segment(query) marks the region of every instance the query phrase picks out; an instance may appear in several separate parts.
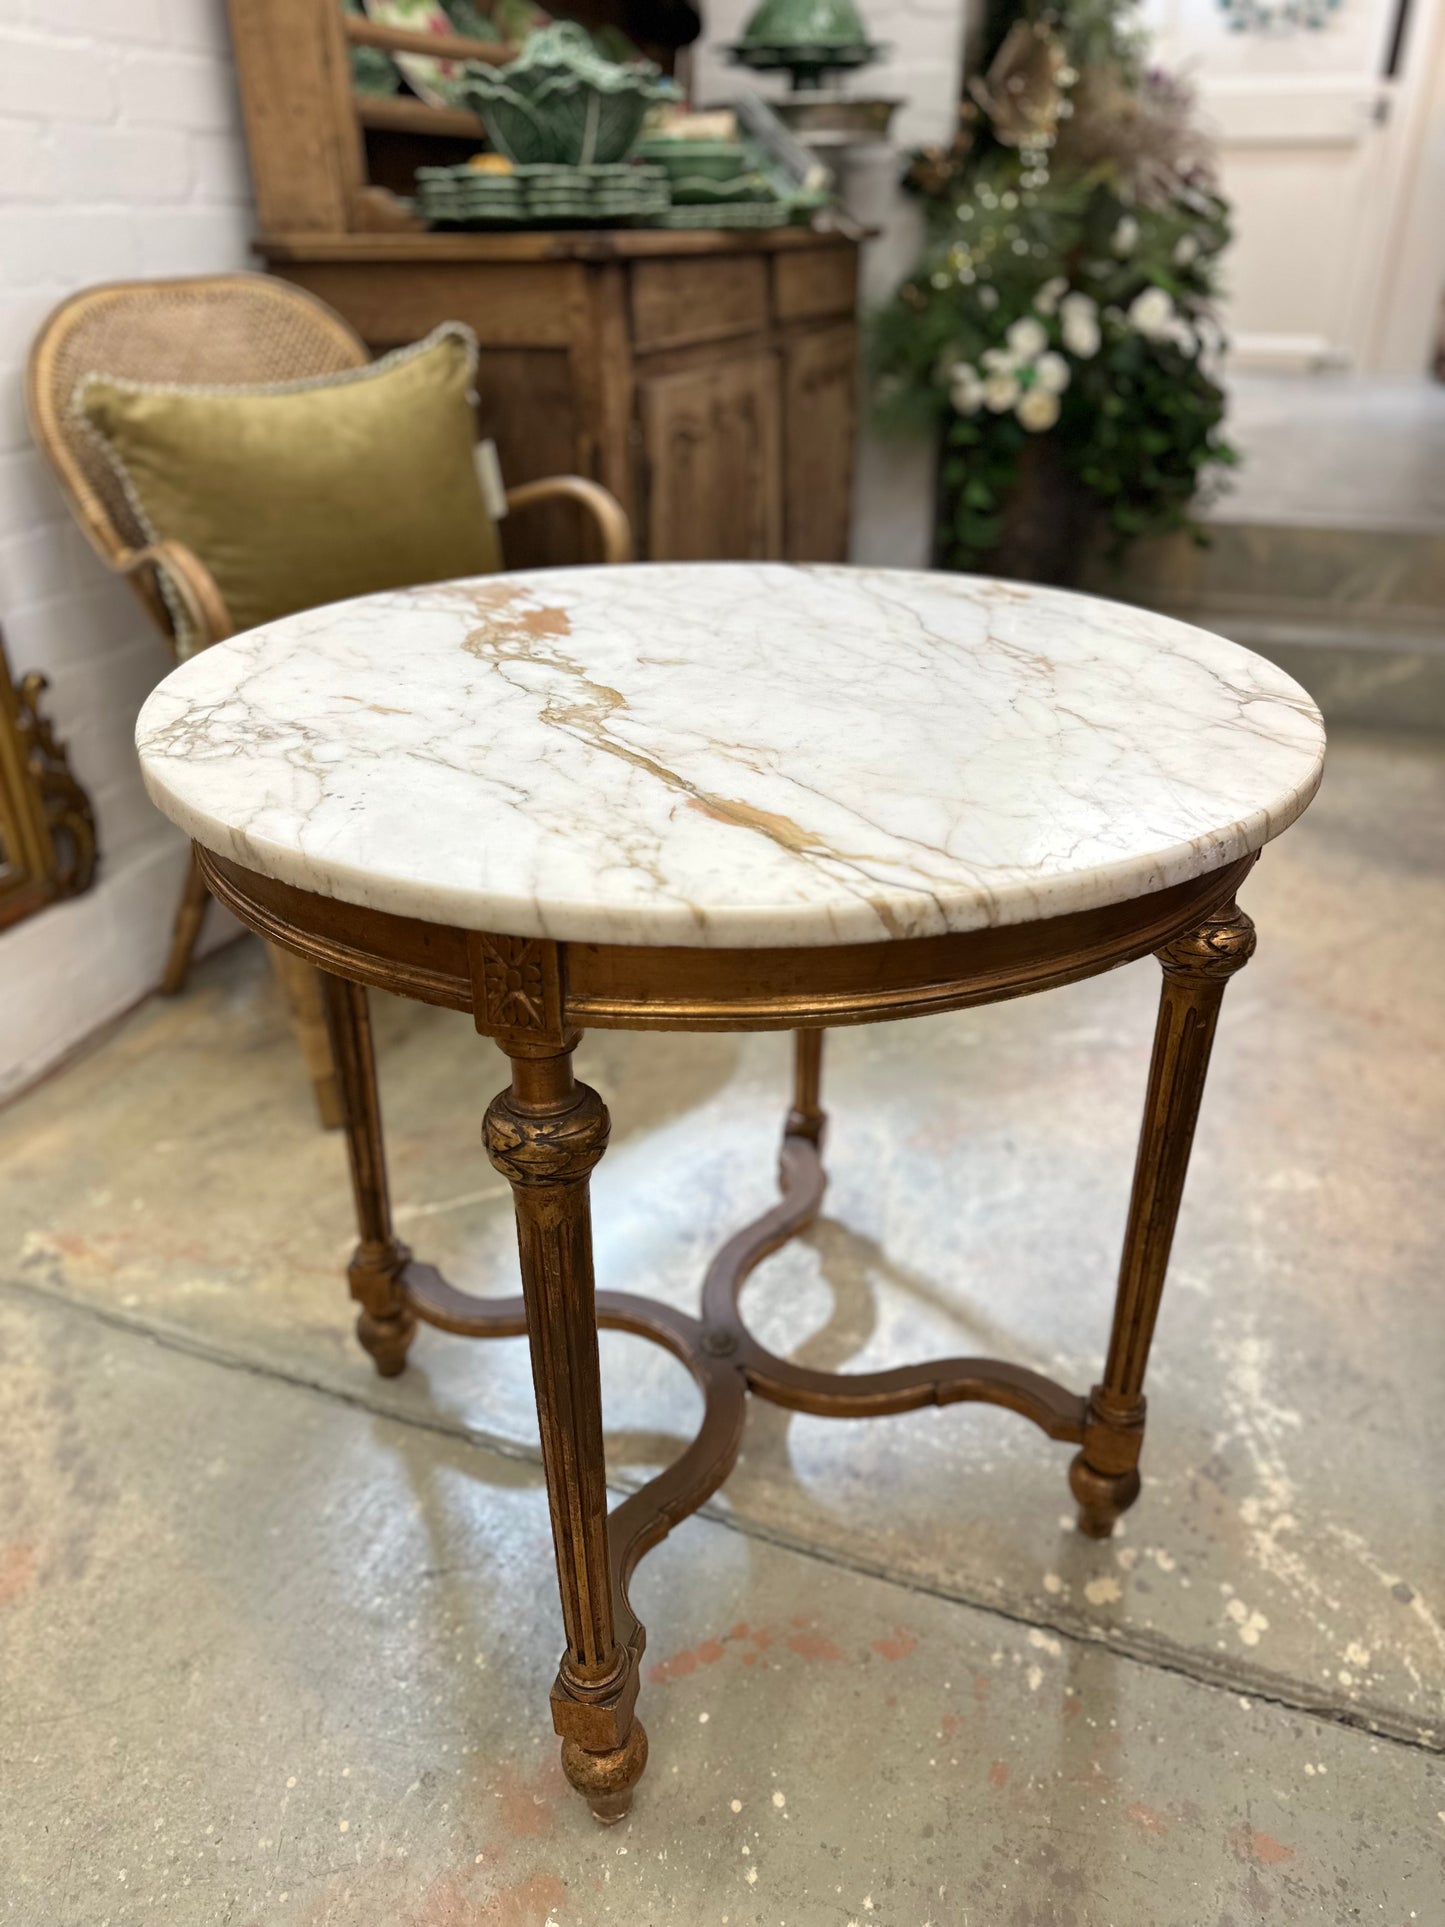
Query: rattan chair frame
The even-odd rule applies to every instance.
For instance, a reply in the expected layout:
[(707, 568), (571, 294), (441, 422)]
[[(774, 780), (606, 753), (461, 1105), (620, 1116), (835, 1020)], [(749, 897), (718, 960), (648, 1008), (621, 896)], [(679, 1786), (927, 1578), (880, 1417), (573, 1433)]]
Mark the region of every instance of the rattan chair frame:
[[(69, 509), (102, 562), (130, 584), (173, 653), (179, 655), (179, 618), (191, 653), (235, 633), (223, 595), (199, 557), (179, 541), (150, 541), (102, 450), (73, 407), (76, 389), (91, 374), (182, 384), (250, 384), (323, 377), (363, 366), (371, 359), (364, 342), (343, 318), (316, 297), (279, 279), (254, 272), (178, 279), (116, 282), (81, 291), (60, 304), (41, 326), (33, 344), (27, 369), (27, 407), (34, 441), (51, 464)], [(325, 1025), (319, 982), (309, 966), (273, 948), (272, 958), (290, 1006), (324, 1124), (340, 1125), (342, 1113)], [(634, 549), (627, 515), (610, 492), (584, 477), (563, 474), (507, 490), (508, 512), (563, 498), (577, 503), (594, 521), (604, 562), (630, 561)], [(160, 990), (177, 995), (186, 981), (208, 901), (206, 882), (193, 859), (176, 913)]]

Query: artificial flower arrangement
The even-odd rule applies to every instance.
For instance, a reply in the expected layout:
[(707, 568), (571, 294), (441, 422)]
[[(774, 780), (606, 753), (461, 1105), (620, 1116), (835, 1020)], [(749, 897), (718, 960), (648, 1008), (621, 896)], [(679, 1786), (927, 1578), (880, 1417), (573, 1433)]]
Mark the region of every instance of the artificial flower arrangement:
[(1220, 433), (1226, 401), (1214, 373), (1222, 345), (1214, 307), (1218, 258), (1229, 237), (1228, 209), (1217, 191), (1187, 88), (1145, 66), (1142, 41), (1116, 0), (1077, 0), (1062, 10), (1040, 9), (999, 24), (992, 61), (971, 84), (952, 146), (915, 153), (906, 179), (925, 204), (929, 236), (923, 259), (874, 321), (872, 353), (883, 422), (941, 429), (939, 561), (945, 566), (1069, 579), (1101, 535), (1115, 554), (1138, 536), (1194, 527), (1189, 510), (1220, 465), (1236, 459)]

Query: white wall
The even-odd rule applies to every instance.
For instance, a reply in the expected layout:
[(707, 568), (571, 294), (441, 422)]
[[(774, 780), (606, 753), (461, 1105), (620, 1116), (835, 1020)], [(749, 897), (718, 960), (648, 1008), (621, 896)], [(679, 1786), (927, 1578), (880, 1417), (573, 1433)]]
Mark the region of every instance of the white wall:
[[(863, 253), (862, 298), (865, 309), (882, 302), (912, 265), (921, 247), (922, 225), (916, 206), (896, 187), (903, 154), (913, 146), (949, 140), (954, 129), (961, 88), (961, 57), (966, 15), (966, 0), (859, 0), (869, 37), (886, 45), (885, 58), (849, 77), (844, 86), (851, 95), (902, 99), (893, 124), (894, 155), (860, 154), (851, 174), (849, 206), (866, 224), (882, 231)], [(926, 566), (932, 546), (936, 457), (931, 443), (879, 439), (868, 426), (865, 399), (855, 492), (852, 559), (875, 566)], [(707, 0), (705, 36), (695, 55), (695, 96), (700, 105), (721, 104), (746, 87), (773, 96), (787, 84), (730, 64), (722, 48), (738, 39), (757, 0)]]
[[(169, 666), (169, 654), (131, 593), (107, 574), (77, 531), (27, 434), (22, 397), (23, 364), (34, 330), (63, 295), (100, 281), (248, 267), (252, 214), (222, 0), (0, 0), (0, 616), (14, 673), (40, 669), (52, 678), (48, 707), (97, 812), (102, 868), (91, 892), (0, 933), (0, 1095), (30, 1079), (100, 1024), (135, 1002), (158, 979), (186, 858), (185, 845), (146, 801), (136, 771), (131, 732), (141, 700)], [(207, 916), (210, 941), (225, 933), (223, 915), (214, 905)]]

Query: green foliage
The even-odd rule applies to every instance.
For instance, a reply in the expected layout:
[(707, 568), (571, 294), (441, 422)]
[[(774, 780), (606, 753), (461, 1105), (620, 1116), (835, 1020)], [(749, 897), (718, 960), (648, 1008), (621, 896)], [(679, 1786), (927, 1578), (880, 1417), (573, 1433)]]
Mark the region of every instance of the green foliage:
[(997, 54), (964, 108), (953, 147), (916, 154), (908, 180), (924, 201), (929, 236), (921, 262), (872, 321), (870, 349), (876, 407), (883, 426), (933, 433), (941, 442), (939, 559), (958, 569), (984, 567), (996, 546), (1029, 443), (1045, 434), (1089, 498), (1115, 552), (1140, 536), (1193, 527), (1190, 510), (1233, 454), (1222, 435), (1224, 396), (1212, 371), (1222, 347), (1214, 310), (1219, 255), (1229, 239), (1228, 210), (1213, 187), (1185, 89), (1144, 69), (1141, 44), (1119, 0), (1075, 0), (1061, 13), (1041, 13), (1016, 31), (990, 16)]
[(945, 446), (940, 472), (944, 519), (939, 531), (941, 558), (951, 567), (966, 569), (999, 545), (1003, 510), (1015, 479), (1028, 435), (1012, 415), (986, 427), (975, 419), (955, 418), (945, 431)]

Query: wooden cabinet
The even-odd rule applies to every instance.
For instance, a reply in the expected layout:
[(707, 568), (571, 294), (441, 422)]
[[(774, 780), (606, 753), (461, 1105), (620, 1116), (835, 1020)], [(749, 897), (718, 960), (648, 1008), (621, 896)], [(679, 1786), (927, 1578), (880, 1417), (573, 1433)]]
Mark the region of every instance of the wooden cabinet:
[(847, 554), (851, 515), (851, 491), (855, 441), (858, 344), (854, 326), (847, 324), (796, 331), (783, 344), (783, 419), (795, 427), (785, 438), (782, 471), (783, 498), (787, 506), (787, 553), (790, 559), (842, 559)]
[[(412, 340), (449, 317), (468, 322), (480, 340), (479, 394), (484, 432), (494, 437), (509, 483), (570, 469), (604, 482), (627, 507), (645, 558), (843, 560), (847, 549), (856, 420), (858, 342), (854, 318), (857, 248), (850, 238), (787, 229), (747, 236), (615, 230), (594, 234), (263, 236), (260, 248), (274, 271), (319, 295), (347, 318), (377, 353)], [(574, 553), (582, 532), (555, 509), (508, 530), (508, 553), (520, 566)]]
[[(736, 232), (619, 230), (495, 234), (424, 232), (399, 198), (419, 160), (455, 161), (479, 145), (480, 126), (470, 116), (404, 99), (369, 100), (350, 93), (346, 35), (406, 39), (342, 14), (337, 0), (230, 0), (233, 37), (261, 224), (258, 250), (272, 271), (312, 291), (345, 316), (377, 353), (416, 339), (447, 318), (468, 322), (482, 344), (478, 386), (482, 431), (495, 439), (509, 484), (568, 470), (602, 481), (628, 508), (644, 558), (841, 560), (846, 557), (856, 424), (857, 362), (857, 240), (844, 230)], [(508, 557), (519, 566), (575, 557), (587, 538), (566, 507), (547, 507), (508, 527)]]
[[(272, 268), (337, 308), (379, 354), (454, 318), (472, 325), (483, 347), (477, 385), (484, 432), (494, 439), (509, 483), (570, 469), (608, 485), (632, 518), (641, 554), (652, 562), (752, 558), (842, 562), (847, 554), (858, 394), (854, 240), (785, 228), (753, 236), (627, 231), (517, 235), (263, 236), (260, 246)], [(509, 527), (506, 551), (519, 568), (576, 556), (582, 532), (563, 508)]]
[(644, 512), (641, 518), (648, 554), (656, 560), (772, 559), (785, 553), (780, 497), (782, 426), (778, 364), (775, 355), (766, 352), (734, 357), (644, 379), (639, 385)]

